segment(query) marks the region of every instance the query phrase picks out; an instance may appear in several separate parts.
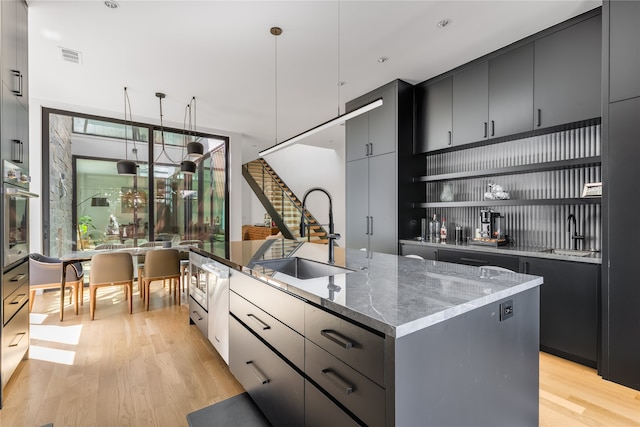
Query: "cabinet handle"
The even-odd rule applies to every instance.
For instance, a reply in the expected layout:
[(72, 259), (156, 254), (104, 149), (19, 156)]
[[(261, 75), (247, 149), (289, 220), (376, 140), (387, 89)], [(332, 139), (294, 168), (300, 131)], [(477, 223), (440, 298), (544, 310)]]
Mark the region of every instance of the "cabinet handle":
[(247, 317), (251, 318), (253, 320), (262, 327), (262, 330), (266, 330), (270, 329), (270, 326), (261, 320), (256, 316), (253, 314), (247, 314)]
[(366, 216), (366, 235), (369, 235), (370, 234), (369, 229), (369, 216)]
[(373, 143), (369, 143), (370, 148), (369, 151), (369, 155), (372, 156), (373, 154)]
[(326, 377), (328, 381), (342, 391), (347, 395), (351, 394), (354, 390), (353, 386), (349, 384), (337, 374), (330, 369), (326, 368), (321, 371), (322, 375)]
[(349, 349), (353, 348), (353, 342), (347, 338), (335, 331), (326, 329), (321, 331), (321, 335), (340, 346), (345, 349)]
[(26, 275), (27, 274), (21, 273), (20, 273), (10, 279), (11, 282), (14, 282), (22, 280)]
[(13, 138), (12, 142), (13, 144), (11, 158), (12, 156), (12, 161), (18, 163), (22, 163), (21, 160), (21, 141)]
[(484, 264), (488, 264), (488, 261), (479, 259), (468, 258), (462, 257), (459, 259), (462, 261), (477, 263)]
[(370, 218), (370, 228), (369, 226), (370, 231), (370, 235), (373, 235), (374, 234), (373, 229), (373, 216), (368, 217)]
[(367, 144), (369, 143), (365, 144), (365, 156), (369, 156), (369, 144)]
[(19, 153), (20, 163), (23, 163), (24, 161), (24, 145), (23, 141), (20, 141), (19, 149)]
[(258, 380), (263, 384), (267, 384), (271, 381), (270, 380), (264, 376), (262, 372), (254, 365), (253, 361), (247, 361), (246, 363)]
[(203, 318), (198, 312), (194, 310), (192, 313), (196, 315), (197, 317), (198, 315), (198, 320), (201, 321), (203, 320)]
[(484, 122), (484, 138), (487, 138), (488, 134), (487, 135), (488, 129), (488, 123), (486, 122)]
[(537, 126), (540, 127), (541, 125), (541, 109), (538, 108), (537, 111)]
[(495, 136), (495, 121), (493, 120), (491, 120), (491, 136)]
[(26, 294), (20, 294), (16, 296), (13, 301), (10, 302), (10, 305), (16, 305), (20, 304), (24, 301), (26, 300)]
[(523, 261), (523, 272), (524, 274), (528, 274), (529, 272), (529, 262), (527, 261)]
[(17, 85), (18, 89), (16, 91), (15, 86), (16, 86), (14, 81), (14, 88), (11, 89), (11, 92), (17, 96), (22, 96), (22, 83), (21, 74), (19, 70), (12, 70), (14, 69), (10, 70), (10, 71), (12, 75), (15, 79), (13, 80), (17, 80)]
[(21, 340), (25, 337), (26, 333), (27, 332), (20, 332), (22, 333), (18, 333), (11, 342), (8, 347), (15, 347), (19, 345)]
[(452, 143), (452, 131), (448, 131), (448, 145), (451, 145)]

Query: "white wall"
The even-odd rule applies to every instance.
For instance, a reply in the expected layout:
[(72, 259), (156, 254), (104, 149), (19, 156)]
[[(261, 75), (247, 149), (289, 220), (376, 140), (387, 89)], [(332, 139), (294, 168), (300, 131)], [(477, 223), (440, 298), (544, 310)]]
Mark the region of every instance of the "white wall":
[[(42, 197), (48, 197), (48, 189), (42, 188), (42, 108), (49, 108), (75, 112), (79, 112), (75, 107), (48, 100), (30, 98), (29, 125), (29, 155), (31, 182), (30, 191), (42, 196), (36, 199), (30, 199), (30, 251), (42, 253), (43, 215), (49, 215), (42, 212)], [(229, 237), (231, 241), (241, 240), (242, 212), (242, 195), (243, 187), (241, 183), (244, 179), (241, 174), (242, 158), (242, 138), (240, 134), (205, 128), (198, 128), (200, 132), (229, 137), (229, 165), (230, 169), (229, 178)], [(118, 158), (124, 151), (123, 146), (117, 148), (113, 147), (106, 153), (100, 153), (106, 157)], [(82, 113), (91, 114), (99, 116), (117, 118), (112, 113), (96, 110), (83, 110)], [(156, 120), (136, 117), (136, 121), (155, 124)], [(182, 124), (168, 122), (167, 126), (181, 128)], [(66, 197), (73, 197), (69, 193)]]
[[(345, 159), (344, 144), (337, 144), (336, 149), (296, 144), (264, 157), (274, 170), (300, 199), (310, 187), (321, 187), (325, 189), (332, 195), (335, 232), (345, 236)], [(319, 192), (314, 192), (307, 198), (307, 207), (314, 216), (323, 224), (328, 224), (328, 201), (325, 195)], [(340, 241), (339, 245), (344, 246), (344, 241)], [(255, 203), (259, 203), (256, 197)]]

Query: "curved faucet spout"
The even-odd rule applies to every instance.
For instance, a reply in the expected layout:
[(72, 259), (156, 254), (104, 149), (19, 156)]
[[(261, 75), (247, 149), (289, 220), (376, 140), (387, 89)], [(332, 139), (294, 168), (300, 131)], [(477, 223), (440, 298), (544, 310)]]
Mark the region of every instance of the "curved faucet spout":
[(327, 236), (329, 240), (329, 264), (334, 264), (334, 250), (335, 240), (339, 239), (340, 235), (334, 233), (334, 226), (332, 204), (332, 197), (326, 189), (319, 187), (312, 187), (306, 191), (303, 197), (301, 210), (300, 231), (300, 236), (304, 238), (305, 236), (305, 220), (306, 200), (309, 194), (316, 191), (319, 191), (323, 193), (328, 197), (329, 203), (329, 235)]

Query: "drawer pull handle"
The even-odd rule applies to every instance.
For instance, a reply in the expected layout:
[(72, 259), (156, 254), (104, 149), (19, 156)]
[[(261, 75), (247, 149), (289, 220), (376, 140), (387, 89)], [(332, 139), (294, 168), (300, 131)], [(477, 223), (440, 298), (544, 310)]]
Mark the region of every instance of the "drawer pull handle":
[(354, 390), (353, 386), (349, 384), (337, 374), (328, 368), (321, 371), (323, 376), (325, 376), (329, 382), (330, 382), (335, 386), (342, 391), (347, 395), (351, 394)]
[(25, 337), (26, 333), (27, 332), (23, 332), (17, 334), (9, 345), (8, 347), (14, 347), (18, 346), (22, 339)]
[(247, 316), (253, 320), (262, 327), (262, 330), (266, 330), (270, 329), (270, 326), (261, 320), (256, 316), (253, 314), (247, 314)]
[(10, 279), (10, 281), (14, 282), (22, 280), (26, 275), (27, 274), (21, 273), (23, 274), (18, 274)]
[(198, 317), (198, 321), (202, 321), (203, 319), (203, 318), (198, 312), (194, 310), (192, 313), (194, 314)]
[(462, 257), (459, 259), (462, 261), (471, 262), (475, 263), (488, 264), (488, 261), (479, 259), (468, 258)]
[(10, 302), (10, 305), (15, 305), (20, 304), (24, 301), (26, 300), (26, 294), (20, 294), (16, 296), (13, 301)]
[(321, 335), (323, 336), (347, 350), (353, 348), (353, 342), (347, 338), (336, 332), (332, 330), (322, 330)]
[(253, 361), (248, 361), (246, 363), (253, 373), (257, 378), (263, 385), (269, 383), (270, 381), (269, 379), (265, 377), (261, 371), (254, 365)]

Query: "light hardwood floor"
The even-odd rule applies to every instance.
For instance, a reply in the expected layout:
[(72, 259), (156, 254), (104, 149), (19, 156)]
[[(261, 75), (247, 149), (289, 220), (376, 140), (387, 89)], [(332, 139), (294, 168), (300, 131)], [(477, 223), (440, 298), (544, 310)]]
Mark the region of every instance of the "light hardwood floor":
[[(31, 358), (22, 364), (5, 389), (4, 406), (0, 413), (0, 427), (38, 426), (51, 422), (57, 427), (125, 426), (140, 427), (149, 426), (172, 427), (187, 426), (186, 414), (244, 391), (215, 350), (195, 327), (188, 324), (188, 307), (184, 301), (180, 307), (175, 306), (171, 297), (157, 284), (152, 288), (151, 311), (145, 312), (138, 294), (134, 294), (134, 313), (129, 316), (122, 288), (107, 288), (99, 290), (95, 321), (90, 321), (88, 298), (79, 315), (74, 315), (71, 306), (67, 304), (64, 323), (58, 322), (57, 293), (49, 292), (37, 297), (32, 315)], [(640, 426), (640, 392), (601, 379), (592, 369), (541, 352), (540, 361), (540, 427), (578, 426)]]

